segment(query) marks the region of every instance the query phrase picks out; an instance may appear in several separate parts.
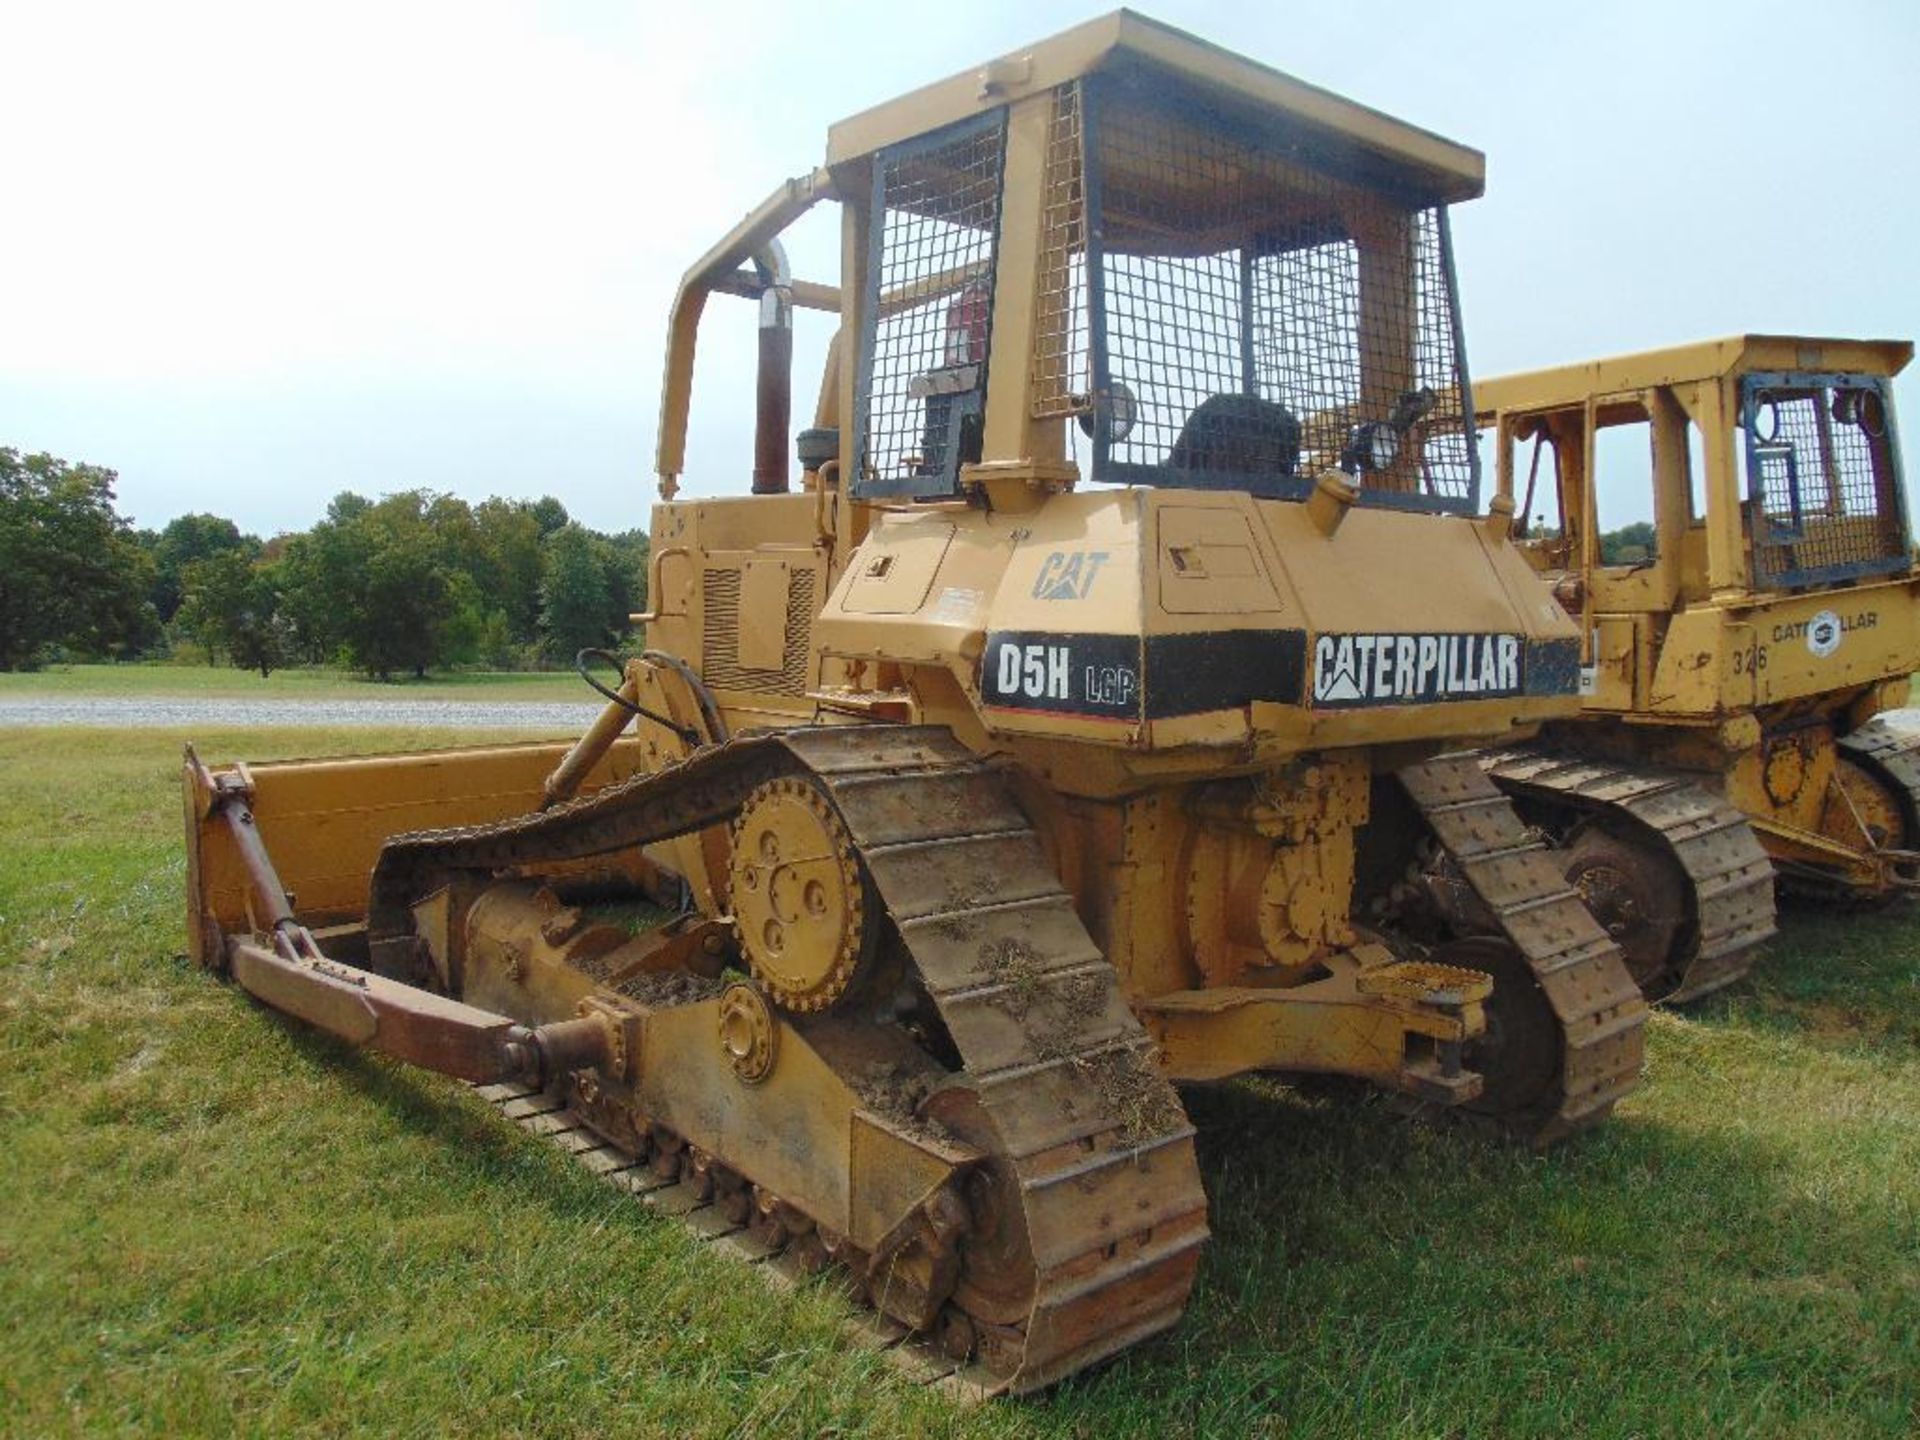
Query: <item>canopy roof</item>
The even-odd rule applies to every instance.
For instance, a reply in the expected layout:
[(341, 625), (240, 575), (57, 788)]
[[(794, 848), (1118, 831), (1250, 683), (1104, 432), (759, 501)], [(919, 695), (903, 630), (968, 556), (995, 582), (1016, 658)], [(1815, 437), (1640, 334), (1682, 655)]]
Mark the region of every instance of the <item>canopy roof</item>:
[(1275, 126), (1322, 151), (1355, 156), (1359, 172), (1387, 180), (1438, 203), (1476, 198), (1484, 189), (1484, 155), (1135, 13), (1122, 9), (850, 117), (830, 128), (826, 164), (837, 169), (889, 145), (930, 133), (993, 108), (1091, 74), (1118, 70), (1149, 81), (1160, 75), (1198, 91), (1223, 108)]
[(1858, 373), (1888, 377), (1898, 374), (1912, 358), (1914, 345), (1908, 341), (1745, 334), (1475, 381), (1475, 406), (1484, 415), (1499, 410), (1530, 410), (1582, 405), (1587, 397), (1717, 380), (1730, 375), (1758, 371), (1804, 371)]

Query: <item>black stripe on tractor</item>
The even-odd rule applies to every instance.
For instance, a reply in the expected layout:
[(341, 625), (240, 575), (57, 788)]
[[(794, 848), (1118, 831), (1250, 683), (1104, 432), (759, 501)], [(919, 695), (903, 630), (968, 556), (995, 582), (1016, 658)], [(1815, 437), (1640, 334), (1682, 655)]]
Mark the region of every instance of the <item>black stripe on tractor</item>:
[(1579, 643), (1576, 638), (1527, 640), (1523, 671), (1525, 694), (1529, 696), (1564, 696), (1577, 694), (1579, 685)]
[(1132, 720), (1153, 719), (1243, 707), (1255, 701), (1298, 704), (1304, 692), (1306, 638), (1303, 631), (1239, 630), (1220, 632), (1150, 636), (1143, 645), (1140, 636), (1049, 632), (989, 632), (979, 680), (983, 702), (994, 707)]
[(1146, 641), (1147, 678), (1146, 713), (1150, 719), (1242, 707), (1255, 702), (1298, 704), (1304, 692), (1306, 638), (1304, 630), (1236, 630), (1151, 636)]

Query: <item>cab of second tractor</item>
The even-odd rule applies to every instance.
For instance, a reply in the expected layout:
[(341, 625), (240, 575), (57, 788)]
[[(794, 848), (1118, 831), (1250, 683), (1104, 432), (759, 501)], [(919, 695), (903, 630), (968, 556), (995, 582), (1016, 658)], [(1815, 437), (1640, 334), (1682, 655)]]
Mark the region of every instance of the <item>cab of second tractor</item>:
[[(1546, 743), (1586, 758), (1645, 763), (1699, 776), (1744, 816), (1785, 882), (1827, 895), (1882, 896), (1910, 888), (1920, 871), (1920, 811), (1907, 742), (1874, 717), (1907, 701), (1908, 678), (1920, 664), (1920, 572), (1913, 553), (1891, 383), (1913, 356), (1910, 342), (1747, 335), (1484, 381), (1475, 396), (1481, 422), (1494, 435), (1499, 494), (1515, 500), (1520, 547), (1580, 627), (1583, 709), (1578, 725), (1555, 725)], [(1622, 534), (1620, 518), (1650, 514), (1639, 534)]]

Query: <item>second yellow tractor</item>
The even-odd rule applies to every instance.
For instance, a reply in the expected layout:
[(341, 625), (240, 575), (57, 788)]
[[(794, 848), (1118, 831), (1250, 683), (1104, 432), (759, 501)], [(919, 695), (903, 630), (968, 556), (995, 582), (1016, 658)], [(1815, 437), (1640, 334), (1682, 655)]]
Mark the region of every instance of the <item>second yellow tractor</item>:
[[(1578, 720), (1551, 722), (1536, 741), (1489, 755), (1491, 772), (1524, 812), (1568, 850), (1571, 876), (1616, 937), (1647, 992), (1685, 1000), (1735, 980), (1774, 925), (1773, 878), (1789, 891), (1847, 900), (1879, 900), (1920, 886), (1920, 736), (1877, 718), (1904, 703), (1920, 656), (1920, 572), (1913, 555), (1890, 384), (1913, 355), (1909, 342), (1747, 335), (1480, 382), (1475, 405), (1495, 444), (1498, 493), (1515, 501), (1521, 548), (1580, 630), (1582, 706)], [(1652, 502), (1651, 543), (1608, 554), (1603, 516)]]

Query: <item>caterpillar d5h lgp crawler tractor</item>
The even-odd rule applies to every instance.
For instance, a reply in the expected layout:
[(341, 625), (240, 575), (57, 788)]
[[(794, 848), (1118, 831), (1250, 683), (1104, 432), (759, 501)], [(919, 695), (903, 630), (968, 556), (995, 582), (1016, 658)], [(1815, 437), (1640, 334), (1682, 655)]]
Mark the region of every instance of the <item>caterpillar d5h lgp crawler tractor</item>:
[[(608, 1170), (677, 1180), (685, 1203), (808, 1266), (842, 1265), (873, 1307), (997, 1390), (1042, 1386), (1172, 1324), (1184, 1307), (1207, 1226), (1190, 1127), (1172, 1084), (1260, 1072), (1354, 1076), (1542, 1144), (1596, 1122), (1638, 1079), (1645, 1006), (1615, 947), (1471, 756), (1443, 756), (1577, 712), (1577, 633), (1508, 537), (1509, 508), (1481, 517), (1446, 208), (1481, 191), (1480, 155), (1123, 12), (868, 111), (832, 128), (824, 167), (777, 190), (687, 274), (670, 319), (653, 518), (648, 650), (624, 664), (602, 720), (570, 750), (503, 748), (186, 772), (197, 953), (273, 1006), (549, 1112)], [(752, 494), (679, 498), (696, 328), (716, 292), (754, 300), (762, 335)], [(791, 307), (830, 309), (841, 322), (794, 489), (787, 474)], [(842, 207), (841, 285), (793, 279), (777, 237), (810, 206)], [(593, 908), (625, 882), (684, 895), (681, 919), (636, 939)]]
[[(1580, 625), (1584, 707), (1577, 721), (1553, 721), (1534, 743), (1489, 754), (1490, 771), (1526, 817), (1567, 847), (1571, 877), (1620, 943), (1649, 996), (1689, 999), (1737, 979), (1774, 926), (1773, 886), (1829, 898), (1876, 899), (1911, 890), (1920, 874), (1920, 743), (1874, 717), (1907, 701), (1909, 675), (1920, 665), (1920, 575), (1911, 548), (1889, 382), (1911, 359), (1910, 343), (1744, 336), (1483, 382), (1474, 398), (1497, 447), (1498, 494), (1510, 499), (1519, 488), (1519, 546)], [(1651, 544), (1608, 555), (1600, 531), (1609, 506), (1640, 509), (1651, 500)]]

